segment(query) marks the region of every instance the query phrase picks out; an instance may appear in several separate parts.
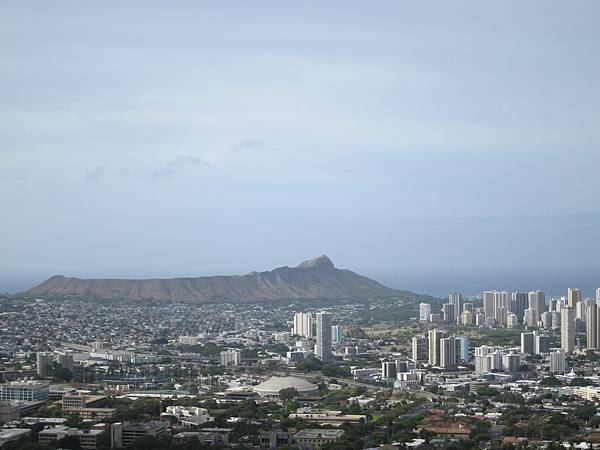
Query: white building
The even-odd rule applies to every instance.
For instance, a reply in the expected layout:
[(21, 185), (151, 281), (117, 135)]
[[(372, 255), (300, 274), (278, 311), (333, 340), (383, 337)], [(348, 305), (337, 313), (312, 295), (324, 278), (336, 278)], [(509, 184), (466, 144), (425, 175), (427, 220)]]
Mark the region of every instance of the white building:
[(342, 341), (342, 327), (339, 325), (333, 325), (332, 328), (332, 341), (337, 344), (341, 343)]
[(178, 340), (179, 344), (186, 345), (197, 345), (198, 343), (198, 337), (196, 336), (192, 336), (182, 335), (178, 337)]
[(552, 373), (561, 374), (567, 372), (566, 355), (565, 351), (562, 349), (558, 349), (550, 352), (550, 372)]
[(234, 366), (241, 365), (242, 361), (241, 352), (236, 350), (228, 350), (220, 352), (220, 361), (222, 366), (228, 366), (232, 365)]
[(5, 383), (0, 386), (0, 396), (2, 401), (20, 400), (31, 401), (45, 401), (49, 399), (49, 381), (41, 380), (31, 380), (27, 381), (16, 381)]
[(419, 318), (420, 322), (428, 322), (430, 318), (431, 310), (431, 304), (427, 303), (420, 303), (419, 308)]
[(313, 336), (313, 318), (311, 313), (296, 313), (294, 316), (293, 334), (298, 336), (311, 337)]
[(36, 356), (37, 374), (40, 378), (44, 378), (49, 377), (53, 369), (53, 364), (55, 357), (54, 353), (48, 352), (38, 352)]
[(569, 353), (573, 352), (575, 345), (575, 308), (566, 307), (561, 310), (561, 347), (565, 352)]

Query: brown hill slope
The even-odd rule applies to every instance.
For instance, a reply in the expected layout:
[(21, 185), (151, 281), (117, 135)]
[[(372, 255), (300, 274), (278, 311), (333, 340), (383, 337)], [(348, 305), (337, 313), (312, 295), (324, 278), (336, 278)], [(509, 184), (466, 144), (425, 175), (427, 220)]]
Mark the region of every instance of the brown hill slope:
[(156, 279), (133, 280), (129, 279), (83, 279), (54, 276), (26, 292), (38, 295), (47, 294), (89, 296), (112, 299), (142, 299), (211, 301), (215, 300), (236, 301), (291, 299), (340, 299), (358, 297), (397, 296), (415, 296), (413, 294), (388, 288), (375, 281), (348, 270), (337, 269), (328, 257), (321, 256), (292, 268), (286, 266), (263, 272), (254, 272), (241, 276), (217, 276), (190, 278)]

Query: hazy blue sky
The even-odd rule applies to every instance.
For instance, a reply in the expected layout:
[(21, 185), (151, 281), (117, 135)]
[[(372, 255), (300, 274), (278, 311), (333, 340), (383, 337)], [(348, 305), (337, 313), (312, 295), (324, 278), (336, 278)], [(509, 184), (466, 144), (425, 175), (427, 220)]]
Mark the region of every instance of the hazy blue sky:
[(326, 252), (338, 266), (368, 274), (392, 286), (439, 294), (455, 288), (469, 293), (486, 288), (520, 289), (541, 288), (557, 294), (570, 285), (579, 285), (587, 296), (600, 281), (600, 26), (600, 2), (592, 1), (402, 2), (280, 2), (18, 1), (3, 1), (0, 30), (0, 291), (24, 289), (51, 275), (135, 277), (241, 273), (291, 264)]

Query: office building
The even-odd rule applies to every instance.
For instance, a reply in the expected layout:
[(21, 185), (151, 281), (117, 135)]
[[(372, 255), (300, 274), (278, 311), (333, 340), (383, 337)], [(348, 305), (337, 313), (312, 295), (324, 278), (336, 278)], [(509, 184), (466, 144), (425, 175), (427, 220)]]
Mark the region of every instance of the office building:
[(587, 310), (588, 300), (583, 300), (585, 301), (580, 301), (576, 303), (575, 309), (576, 313), (576, 319), (582, 321), (582, 322), (586, 322), (587, 314)]
[(111, 425), (111, 448), (124, 448), (130, 445), (133, 441), (147, 436), (151, 436), (159, 438), (167, 433), (166, 423), (155, 421), (146, 421), (148, 422), (139, 423), (119, 422)]
[(311, 337), (313, 336), (313, 319), (311, 313), (296, 313), (294, 316), (293, 334), (298, 336)]
[(568, 288), (567, 295), (567, 306), (571, 308), (575, 308), (577, 303), (581, 302), (581, 290), (577, 288)]
[(428, 361), (429, 355), (429, 350), (428, 339), (423, 336), (416, 336), (412, 338), (412, 362), (416, 363)]
[(331, 361), (333, 357), (332, 354), (332, 338), (331, 334), (332, 330), (332, 314), (325, 312), (320, 312), (316, 314), (316, 340), (315, 351), (316, 357), (325, 362)]
[(221, 365), (226, 366), (237, 366), (242, 364), (241, 352), (236, 350), (228, 350), (220, 352), (220, 361)]
[(429, 365), (434, 366), (439, 366), (441, 359), (440, 340), (445, 337), (445, 333), (437, 329), (428, 331), (429, 349), (429, 356), (428, 361)]
[(431, 304), (427, 303), (420, 303), (419, 308), (419, 318), (420, 322), (428, 322), (430, 318), (431, 310)]
[(566, 307), (561, 310), (561, 348), (567, 353), (573, 352), (575, 344), (575, 309), (571, 307)]
[(565, 351), (562, 349), (557, 349), (550, 353), (550, 373), (561, 374), (567, 372), (566, 355)]
[(5, 383), (0, 386), (0, 396), (2, 401), (22, 400), (27, 401), (45, 401), (50, 398), (49, 387), (50, 382), (45, 380), (30, 380), (28, 381), (14, 381)]
[(38, 377), (42, 378), (46, 378), (50, 376), (53, 370), (53, 366), (54, 360), (55, 355), (50, 352), (38, 352), (36, 356), (37, 372)]

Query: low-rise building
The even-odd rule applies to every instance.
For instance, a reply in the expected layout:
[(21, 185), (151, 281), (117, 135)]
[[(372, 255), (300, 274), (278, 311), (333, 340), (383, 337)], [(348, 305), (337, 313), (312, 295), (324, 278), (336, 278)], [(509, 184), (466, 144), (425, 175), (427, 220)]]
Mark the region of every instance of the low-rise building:
[(25, 381), (13, 381), (0, 385), (0, 399), (3, 401), (19, 400), (32, 401), (45, 401), (49, 399), (49, 388), (50, 382), (45, 380), (29, 380)]
[(159, 437), (164, 436), (167, 430), (164, 423), (156, 421), (149, 421), (140, 423), (120, 422), (112, 424), (111, 429), (111, 447), (116, 448), (121, 448), (130, 445), (135, 440), (147, 436)]
[(319, 448), (325, 444), (326, 444), (338, 441), (344, 436), (344, 430), (335, 429), (305, 429), (297, 432), (294, 436), (294, 441), (301, 450), (311, 450)]
[(340, 411), (334, 411), (328, 410), (326, 411), (312, 411), (301, 413), (293, 413), (289, 415), (289, 419), (301, 419), (326, 425), (340, 426), (345, 423), (354, 424), (358, 424), (365, 423), (367, 419), (367, 415), (354, 415), (344, 414)]

